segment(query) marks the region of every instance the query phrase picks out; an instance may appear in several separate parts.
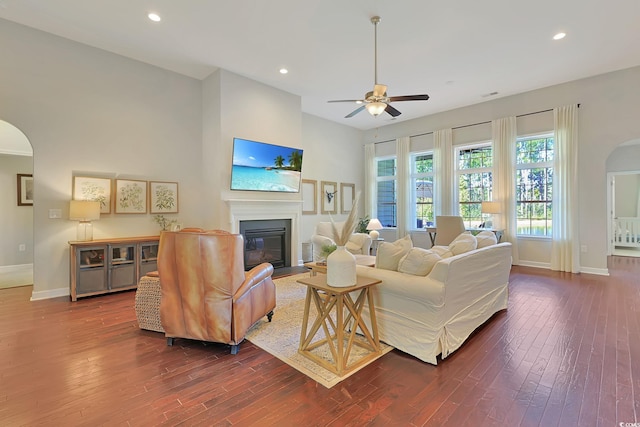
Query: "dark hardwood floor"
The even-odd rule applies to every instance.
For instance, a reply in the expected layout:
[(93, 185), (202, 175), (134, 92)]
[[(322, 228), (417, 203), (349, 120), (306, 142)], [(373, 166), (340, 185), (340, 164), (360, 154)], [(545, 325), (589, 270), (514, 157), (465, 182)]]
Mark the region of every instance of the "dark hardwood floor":
[(163, 335), (138, 329), (134, 311), (134, 291), (83, 299), (73, 303), (66, 298), (30, 302), (31, 287), (0, 290), (0, 426), (42, 426), (253, 425), (308, 425), (551, 426), (616, 426), (640, 421), (640, 258), (611, 257), (611, 276), (575, 275), (521, 267), (512, 268), (508, 311), (499, 312), (474, 334), (460, 349), (435, 367), (395, 350), (329, 390), (253, 345), (245, 341), (237, 355), (230, 355), (228, 346), (180, 340), (168, 348)]

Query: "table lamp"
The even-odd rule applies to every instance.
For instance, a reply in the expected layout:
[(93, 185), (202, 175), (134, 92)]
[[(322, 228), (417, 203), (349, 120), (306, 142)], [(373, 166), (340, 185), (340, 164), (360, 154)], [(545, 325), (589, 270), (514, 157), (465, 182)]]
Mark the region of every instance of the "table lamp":
[(377, 218), (375, 218), (370, 220), (366, 228), (366, 229), (370, 231), (369, 235), (373, 240), (377, 240), (379, 238), (379, 234), (378, 230), (382, 229), (384, 228), (380, 222)]
[(493, 223), (493, 215), (498, 214), (500, 214), (500, 203), (498, 202), (487, 201), (483, 201), (481, 206), (481, 210), (482, 214), (489, 214), (489, 216), (492, 220)]
[(100, 201), (71, 200), (69, 208), (69, 219), (79, 221), (77, 231), (77, 241), (88, 241), (93, 240), (93, 229), (91, 221), (98, 220), (100, 219)]

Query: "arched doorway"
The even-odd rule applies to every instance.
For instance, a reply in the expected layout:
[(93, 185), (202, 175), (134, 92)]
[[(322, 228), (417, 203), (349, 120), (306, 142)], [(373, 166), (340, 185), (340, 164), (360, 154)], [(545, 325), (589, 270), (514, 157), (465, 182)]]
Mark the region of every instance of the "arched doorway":
[(640, 139), (634, 139), (621, 144), (611, 153), (606, 162), (608, 191), (608, 238), (609, 244), (608, 255), (640, 257), (640, 165), (637, 161), (640, 157)]
[(22, 131), (8, 122), (0, 120), (0, 201), (0, 233), (3, 237), (0, 241), (0, 288), (29, 285), (33, 284), (33, 192), (33, 149), (28, 139)]

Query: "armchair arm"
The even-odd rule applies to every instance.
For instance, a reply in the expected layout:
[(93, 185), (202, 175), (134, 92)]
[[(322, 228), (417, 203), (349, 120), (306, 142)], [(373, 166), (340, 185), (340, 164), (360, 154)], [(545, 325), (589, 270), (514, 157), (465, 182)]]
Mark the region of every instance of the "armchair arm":
[(319, 261), (322, 257), (322, 247), (326, 245), (331, 245), (335, 244), (331, 238), (321, 235), (316, 234), (312, 235), (311, 239), (313, 247), (313, 257), (314, 261)]
[(245, 280), (235, 293), (233, 296), (233, 301), (234, 303), (240, 299), (241, 299), (243, 295), (250, 291), (252, 287), (260, 283), (266, 279), (271, 277), (273, 273), (274, 269), (272, 264), (268, 263), (262, 263), (252, 268), (245, 276)]

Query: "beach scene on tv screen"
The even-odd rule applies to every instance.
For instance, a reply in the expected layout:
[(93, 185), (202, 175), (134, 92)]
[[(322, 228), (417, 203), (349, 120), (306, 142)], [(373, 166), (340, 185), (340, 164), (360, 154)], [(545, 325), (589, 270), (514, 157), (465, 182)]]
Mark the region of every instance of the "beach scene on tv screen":
[(234, 141), (231, 190), (273, 191), (280, 192), (298, 192), (300, 187), (303, 150), (236, 138)]

